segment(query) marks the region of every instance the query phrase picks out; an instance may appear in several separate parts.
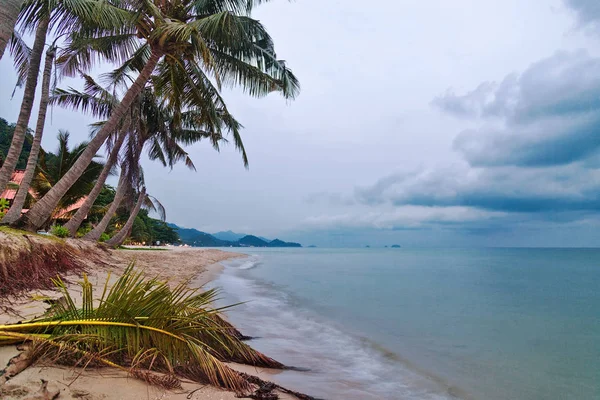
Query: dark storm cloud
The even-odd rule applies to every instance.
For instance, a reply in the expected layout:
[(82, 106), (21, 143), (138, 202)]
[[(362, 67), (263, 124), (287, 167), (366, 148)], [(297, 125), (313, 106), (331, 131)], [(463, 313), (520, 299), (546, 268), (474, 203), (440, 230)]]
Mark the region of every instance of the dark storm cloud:
[(514, 126), (510, 129), (504, 128), (484, 128), (462, 131), (454, 141), (454, 149), (461, 153), (472, 166), (500, 166), (504, 165), (527, 166), (549, 166), (566, 164), (586, 159), (597, 154), (600, 147), (600, 113), (591, 113), (571, 118), (549, 118), (530, 124)]
[(586, 51), (561, 52), (533, 64), (520, 75), (510, 74), (501, 83), (485, 82), (472, 91), (464, 95), (456, 95), (452, 90), (433, 100), (433, 104), (448, 113), (461, 117), (481, 118), (485, 124), (477, 129), (463, 131), (455, 140), (454, 147), (474, 166), (512, 165), (527, 166), (562, 165), (587, 158), (597, 153), (600, 147), (600, 73), (600, 58), (591, 57)]
[(422, 172), (409, 177), (402, 174), (385, 177), (371, 187), (356, 189), (357, 200), (366, 205), (373, 205), (386, 203), (396, 206), (465, 207), (489, 211), (497, 211), (509, 213), (544, 213), (567, 212), (597, 212), (600, 208), (600, 173), (596, 170), (583, 168), (577, 165), (549, 168), (528, 168), (508, 167), (473, 170), (466, 168), (442, 169)]

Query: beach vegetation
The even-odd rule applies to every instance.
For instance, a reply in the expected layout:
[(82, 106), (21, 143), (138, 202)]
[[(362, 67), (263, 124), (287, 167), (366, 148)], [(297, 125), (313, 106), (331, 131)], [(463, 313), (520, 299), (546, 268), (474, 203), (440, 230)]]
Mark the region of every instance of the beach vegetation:
[(0, 308), (3, 308), (3, 303), (9, 300), (9, 296), (20, 296), (27, 291), (39, 289), (49, 289), (53, 287), (51, 279), (58, 275), (81, 272), (84, 266), (83, 257), (92, 260), (100, 257), (88, 252), (85, 248), (76, 248), (67, 244), (63, 239), (50, 235), (31, 234), (31, 232), (14, 229), (7, 226), (0, 226)]
[(50, 233), (55, 236), (61, 238), (65, 238), (69, 236), (69, 230), (64, 227), (60, 225), (53, 225), (50, 230)]
[(82, 295), (81, 303), (74, 298), (64, 282), (59, 277), (52, 281), (62, 297), (42, 317), (16, 324), (0, 325), (0, 344), (13, 344), (17, 341), (29, 344), (31, 362), (42, 359), (86, 368), (104, 366), (126, 371), (130, 376), (171, 389), (180, 387), (182, 378), (201, 383), (209, 383), (235, 392), (241, 396), (251, 395), (255, 388), (245, 376), (227, 366), (226, 362), (234, 361), (256, 366), (282, 368), (282, 364), (256, 351), (240, 340), (220, 315), (222, 310), (212, 306), (217, 294), (216, 290), (189, 289), (187, 282), (172, 286), (156, 278), (148, 278), (131, 264), (111, 287), (109, 275), (103, 287), (95, 292), (92, 283), (84, 276), (80, 283)]
[(0, 198), (0, 219), (5, 215), (6, 211), (8, 211), (10, 205), (8, 200), (4, 198)]

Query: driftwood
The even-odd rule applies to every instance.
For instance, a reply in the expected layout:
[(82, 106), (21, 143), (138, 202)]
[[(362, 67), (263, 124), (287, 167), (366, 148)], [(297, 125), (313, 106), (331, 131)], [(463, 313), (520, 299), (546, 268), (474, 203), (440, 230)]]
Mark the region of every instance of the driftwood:
[(0, 370), (0, 386), (4, 385), (10, 379), (17, 375), (31, 365), (33, 361), (29, 349), (21, 352), (16, 356), (12, 357), (9, 361), (6, 367), (2, 370)]
[(302, 393), (296, 392), (271, 382), (263, 380), (258, 377), (244, 373), (240, 373), (241, 376), (249, 382), (259, 387), (252, 395), (243, 397), (258, 400), (276, 400), (280, 398), (274, 390), (278, 390), (286, 394), (289, 394), (301, 400), (323, 400)]

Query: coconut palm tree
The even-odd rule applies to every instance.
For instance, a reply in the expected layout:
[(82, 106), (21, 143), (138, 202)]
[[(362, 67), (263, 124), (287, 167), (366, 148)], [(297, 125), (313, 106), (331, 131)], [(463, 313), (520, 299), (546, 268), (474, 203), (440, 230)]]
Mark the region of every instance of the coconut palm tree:
[[(249, 164), (240, 134), (241, 125), (229, 114), (222, 99), (215, 89), (205, 97), (214, 100), (204, 101), (203, 110), (190, 110), (182, 112), (164, 106), (165, 101), (156, 97), (156, 92), (149, 86), (138, 101), (132, 106), (130, 117), (132, 124), (127, 126), (132, 129), (115, 197), (108, 210), (100, 222), (82, 238), (96, 242), (106, 230), (126, 194), (139, 184), (141, 171), (139, 165), (142, 149), (146, 146), (150, 160), (159, 160), (165, 166), (173, 167), (176, 162), (183, 161), (190, 168), (195, 170), (193, 163), (180, 144), (191, 145), (207, 137), (217, 151), (221, 142), (226, 142), (224, 135), (231, 133), (236, 147), (241, 152), (245, 167)], [(85, 100), (86, 105), (89, 99), (71, 91), (70, 96), (61, 98), (63, 103), (78, 103)], [(120, 231), (117, 237), (110, 243), (120, 245), (129, 235), (131, 227)], [(140, 208), (134, 207), (127, 222), (132, 226)], [(152, 203), (147, 195), (145, 199), (140, 197), (141, 205), (151, 207)], [(121, 71), (115, 71), (110, 79), (117, 80), (121, 78)], [(153, 77), (152, 83), (160, 77)], [(172, 105), (176, 102), (167, 102)], [(99, 100), (94, 104), (100, 104)]]
[(149, 200), (149, 199), (146, 193), (146, 187), (144, 186), (138, 195), (135, 205), (131, 211), (129, 216), (126, 222), (119, 232), (116, 233), (112, 238), (107, 241), (107, 245), (114, 247), (117, 247), (121, 245), (129, 235), (133, 226), (136, 217), (141, 209)]
[[(109, 29), (112, 23), (119, 27), (119, 21), (123, 23), (129, 14), (110, 5), (103, 1), (89, 0), (81, 0), (68, 2), (53, 0), (26, 0), (18, 17), (23, 31), (35, 31), (34, 43), (30, 53), (25, 56), (23, 51), (17, 52), (16, 59), (20, 81), (26, 75), (24, 93), (20, 111), (9, 151), (0, 170), (0, 191), (6, 186), (14, 170), (22, 148), (34, 101), (42, 54), (46, 41), (47, 34), (52, 26), (58, 35), (85, 26), (89, 29)], [(18, 33), (13, 31), (15, 20), (11, 11), (7, 21), (1, 19), (0, 26), (3, 32), (5, 27), (10, 33), (6, 40), (12, 36), (11, 50), (15, 51), (23, 48), (14, 44), (18, 42)]]
[[(55, 153), (51, 153), (43, 154), (40, 160), (40, 173), (36, 175), (31, 186), (39, 199), (53, 187), (59, 181), (85, 150), (87, 143), (83, 142), (72, 147), (69, 144), (70, 133), (66, 131), (60, 131), (57, 136), (58, 142), (58, 147)], [(63, 197), (57, 205), (49, 219), (60, 210), (65, 210), (76, 203), (90, 191), (103, 168), (103, 164), (99, 162), (94, 161), (88, 165), (84, 172), (78, 180)]]
[[(106, 59), (122, 59), (133, 53), (140, 67), (139, 74), (107, 121), (90, 142), (87, 149), (59, 183), (26, 214), (17, 221), (16, 226), (32, 229), (39, 227), (48, 217), (55, 206), (77, 179), (125, 114), (137, 96), (141, 93), (162, 58), (177, 71), (182, 80), (177, 87), (166, 86), (160, 89), (166, 92), (179, 89), (170, 96), (178, 99), (189, 107), (202, 107), (199, 87), (207, 87), (212, 77), (219, 85), (240, 86), (252, 96), (263, 96), (274, 91), (280, 92), (287, 98), (293, 98), (300, 89), (297, 80), (284, 63), (276, 59), (272, 40), (260, 22), (249, 17), (252, 7), (262, 0), (221, 0), (203, 1), (177, 0), (170, 2), (144, 0), (118, 3), (133, 16), (132, 23), (125, 23), (113, 40), (105, 36), (116, 32), (116, 28), (108, 29), (81, 30), (73, 33), (72, 41), (74, 50), (87, 46), (92, 50), (99, 49), (96, 57), (78, 52), (76, 56), (70, 58), (67, 53), (63, 58), (65, 65), (87, 67), (98, 57)], [(126, 68), (133, 68), (131, 63)]]
[[(219, 141), (223, 141), (223, 130), (233, 133), (235, 146), (241, 151), (246, 166), (247, 158), (239, 132), (241, 125), (231, 117), (226, 109), (217, 109), (217, 104), (208, 101), (204, 105), (202, 113), (192, 111), (168, 113), (165, 107), (159, 104), (164, 101), (157, 98), (150, 85), (138, 100), (132, 104), (126, 118), (122, 120), (117, 139), (111, 147), (110, 155), (98, 180), (83, 204), (65, 226), (74, 236), (102, 189), (107, 177), (117, 161), (119, 151), (126, 135), (139, 134), (145, 139), (138, 144), (143, 147), (145, 142), (151, 139), (152, 132), (161, 129), (163, 133), (155, 138), (149, 151), (150, 159), (160, 159), (163, 164), (172, 168), (175, 162), (183, 159), (189, 167), (193, 169), (193, 164), (178, 142), (188, 145), (192, 144), (206, 137), (210, 137), (214, 147), (219, 149)], [(83, 92), (72, 89), (67, 90), (57, 89), (52, 99), (52, 103), (88, 112), (97, 117), (109, 117), (114, 107), (119, 104), (119, 99), (115, 92), (123, 80), (133, 80), (130, 76), (119, 71), (107, 74), (101, 78), (110, 83), (108, 88), (104, 88), (89, 75), (81, 74), (85, 81), (85, 88)], [(171, 121), (169, 129), (173, 130), (173, 114), (186, 119), (175, 137), (167, 132), (165, 122)], [(110, 219), (104, 220), (86, 235), (86, 239), (97, 240), (107, 227)], [(114, 215), (127, 188), (119, 184), (115, 200), (111, 206), (108, 215)], [(166, 158), (159, 148), (172, 149)], [(202, 127), (213, 129), (217, 132), (209, 135)], [(218, 105), (224, 105), (223, 100), (217, 94)], [(102, 126), (104, 122), (95, 123), (96, 127)], [(199, 129), (192, 128), (199, 125)], [(169, 119), (164, 121), (160, 118)]]
[(83, 236), (83, 239), (91, 241), (98, 241), (109, 225), (111, 220), (119, 208), (124, 197), (131, 187), (130, 179), (127, 175), (127, 170), (122, 167), (121, 173), (113, 201), (99, 223), (89, 232)]
[(28, 71), (25, 83), (24, 93), (20, 111), (13, 135), (10, 149), (0, 169), (0, 190), (4, 190), (12, 175), (20, 155), (25, 138), (34, 101), (42, 55), (46, 41), (46, 35), (48, 31), (49, 23), (49, 19), (44, 17), (39, 23), (36, 30), (34, 42), (28, 64)]
[(13, 32), (23, 0), (0, 0), (0, 59), (2, 58), (7, 45)]
[(38, 158), (41, 147), (41, 142), (45, 125), (47, 109), (49, 98), (50, 87), (52, 66), (56, 52), (56, 47), (52, 46), (47, 50), (45, 60), (42, 84), (42, 90), (38, 116), (34, 138), (31, 148), (24, 176), (20, 184), (11, 208), (0, 222), (10, 224), (19, 218), (38, 164)]
[[(52, 98), (52, 102), (59, 105), (72, 107), (91, 114), (98, 118), (107, 118), (110, 114), (115, 106), (119, 105), (119, 99), (114, 93), (116, 83), (114, 82), (107, 89), (98, 84), (90, 75), (82, 74), (85, 83), (85, 87), (83, 93), (72, 88), (68, 90), (56, 89)], [(94, 187), (90, 192), (83, 204), (65, 226), (69, 231), (71, 236), (75, 236), (80, 226), (87, 216), (98, 196), (101, 192), (108, 177), (117, 163), (121, 148), (131, 128), (130, 126), (132, 118), (129, 116), (123, 119), (117, 129), (116, 138), (112, 144), (110, 140), (108, 142), (109, 154), (102, 172), (98, 178)], [(93, 124), (96, 128), (103, 125), (100, 123)]]
[(75, 236), (82, 223), (88, 215), (98, 197), (104, 188), (104, 184), (106, 181), (117, 161), (120, 149), (127, 135), (127, 132), (123, 130), (118, 135), (114, 145), (110, 151), (109, 156), (100, 175), (96, 181), (95, 185), (86, 198), (81, 207), (77, 210), (75, 214), (64, 226), (69, 232), (71, 236)]

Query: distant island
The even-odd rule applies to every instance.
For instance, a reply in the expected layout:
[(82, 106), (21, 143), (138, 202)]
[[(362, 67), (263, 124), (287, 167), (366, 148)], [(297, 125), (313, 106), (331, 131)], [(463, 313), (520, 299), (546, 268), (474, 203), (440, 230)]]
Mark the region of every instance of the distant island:
[(181, 243), (196, 247), (272, 247), (276, 248), (287, 247), (302, 247), (301, 243), (287, 242), (278, 239), (270, 240), (265, 238), (246, 234), (238, 234), (230, 231), (211, 234), (194, 229), (186, 228), (182, 228), (174, 224), (169, 224), (169, 226), (177, 231), (181, 240)]
[(392, 245), (391, 248), (401, 248), (401, 246), (396, 244), (394, 245)]

